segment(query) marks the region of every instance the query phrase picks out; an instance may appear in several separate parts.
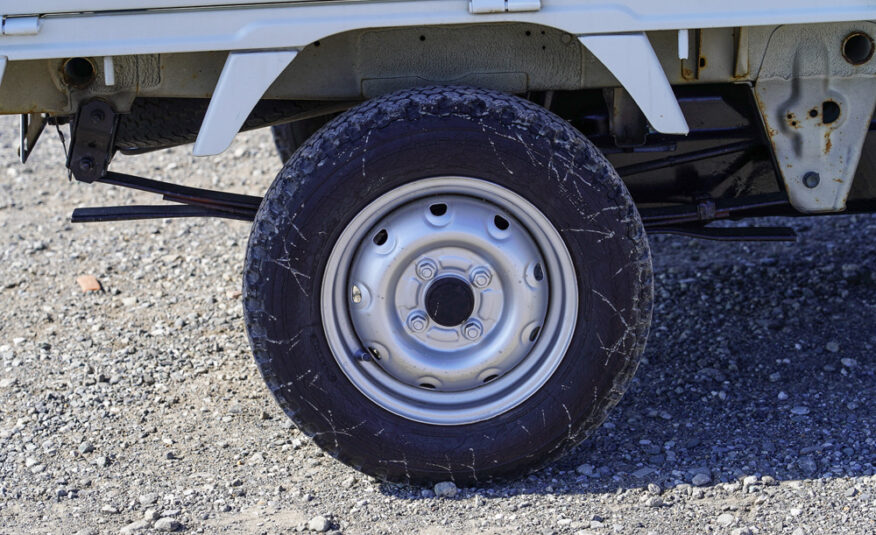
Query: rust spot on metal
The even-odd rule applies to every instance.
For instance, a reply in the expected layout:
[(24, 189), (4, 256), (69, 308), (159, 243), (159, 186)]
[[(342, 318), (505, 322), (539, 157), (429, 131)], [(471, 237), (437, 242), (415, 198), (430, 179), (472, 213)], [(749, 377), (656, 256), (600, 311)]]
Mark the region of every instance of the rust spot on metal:
[(832, 146), (832, 142), (830, 138), (831, 130), (829, 129), (825, 131), (824, 138), (825, 136), (824, 154), (827, 155), (831, 150)]

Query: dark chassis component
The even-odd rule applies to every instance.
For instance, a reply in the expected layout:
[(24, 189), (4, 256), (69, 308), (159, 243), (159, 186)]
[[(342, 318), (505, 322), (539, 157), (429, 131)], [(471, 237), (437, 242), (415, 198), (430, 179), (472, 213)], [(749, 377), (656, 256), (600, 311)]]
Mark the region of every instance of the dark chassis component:
[[(705, 227), (713, 221), (760, 216), (799, 216), (782, 190), (747, 86), (720, 86), (678, 88), (679, 102), (692, 123), (689, 136), (662, 135), (645, 130), (631, 136), (629, 127), (622, 131), (612, 125), (612, 91), (538, 92), (527, 96), (569, 121), (582, 132), (608, 157), (634, 197), (648, 233), (668, 233), (715, 240), (793, 241), (796, 235), (786, 227)], [(193, 142), (209, 103), (204, 99), (140, 98), (134, 102), (129, 113), (117, 115), (108, 104), (98, 99), (83, 104), (71, 125), (72, 140), (67, 164), (76, 180), (103, 183), (155, 193), (180, 206), (163, 205), (79, 208), (73, 211), (72, 222), (92, 222), (184, 217), (217, 217), (253, 221), (262, 197), (232, 194), (184, 186), (108, 171), (113, 153), (138, 154)], [(310, 135), (355, 102), (323, 103), (319, 102), (261, 101), (245, 122), (242, 131), (271, 125), (280, 157), (287, 160)], [(856, 198), (854, 190), (846, 212), (876, 212), (876, 199)], [(858, 175), (873, 174), (872, 163), (864, 157)], [(874, 134), (869, 134), (866, 148), (873, 144)]]

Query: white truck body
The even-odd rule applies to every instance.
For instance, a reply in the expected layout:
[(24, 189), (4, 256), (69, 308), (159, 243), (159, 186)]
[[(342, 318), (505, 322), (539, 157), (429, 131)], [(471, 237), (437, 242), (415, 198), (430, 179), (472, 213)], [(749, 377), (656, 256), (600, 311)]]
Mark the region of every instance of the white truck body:
[[(235, 2), (216, 0), (89, 1), (76, 3), (51, 0), (24, 2), (5, 0), (0, 5), (4, 28), (0, 37), (0, 113), (73, 112), (79, 96), (71, 95), (56, 76), (52, 81), (57, 88), (43, 87), (23, 65), (78, 57), (99, 59), (104, 95), (115, 92), (121, 112), (127, 107), (120, 95), (212, 96), (213, 100), (193, 150), (196, 155), (215, 155), (226, 148), (260, 98), (363, 98), (418, 83), (471, 83), (508, 91), (623, 86), (656, 132), (684, 134), (689, 128), (670, 87), (680, 83), (724, 82), (753, 84), (777, 158), (797, 167), (801, 134), (810, 154), (824, 153), (825, 143), (835, 150), (816, 172), (840, 168), (833, 180), (823, 180), (817, 193), (802, 185), (802, 172), (783, 176), (794, 207), (806, 212), (843, 210), (873, 109), (876, 73), (873, 60), (851, 66), (842, 60), (838, 40), (859, 30), (865, 35), (875, 35), (876, 0), (841, 0), (828, 4), (814, 0), (669, 1), (627, 0), (600, 2), (573, 0), (472, 0)], [(845, 102), (841, 135), (825, 137), (824, 128), (795, 130), (787, 136), (779, 118), (796, 113), (782, 104), (799, 98), (789, 79), (810, 79), (809, 100), (841, 95)], [(528, 66), (500, 64), (517, 51), (503, 52), (503, 31), (514, 24), (549, 29), (566, 48), (553, 74), (545, 78), (534, 72), (542, 61), (530, 56)], [(451, 42), (470, 32), (480, 32), (477, 44), (467, 49), (458, 47), (434, 62), (428, 52), (412, 56), (400, 41), (405, 32), (429, 29)], [(123, 73), (126, 60), (156, 57), (155, 86)], [(344, 41), (343, 50), (310, 64), (301, 53), (316, 43)], [(226, 55), (223, 69), (203, 70), (218, 55)], [(326, 80), (321, 88), (295, 90), (305, 81)], [(814, 170), (824, 158), (817, 156), (806, 164)], [(452, 29), (456, 34), (442, 36), (440, 28)], [(344, 60), (351, 63), (345, 71), (336, 66)], [(166, 68), (165, 62), (177, 62), (177, 70)], [(183, 74), (200, 69), (188, 80)]]

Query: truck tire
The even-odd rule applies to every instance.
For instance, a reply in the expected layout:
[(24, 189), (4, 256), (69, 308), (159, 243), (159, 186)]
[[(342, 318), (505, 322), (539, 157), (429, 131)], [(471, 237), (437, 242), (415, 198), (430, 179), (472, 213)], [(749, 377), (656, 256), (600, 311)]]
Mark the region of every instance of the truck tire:
[(304, 142), (330, 120), (335, 115), (326, 115), (273, 126), (271, 129), (276, 149), (281, 160), (285, 163)]
[(423, 483), (451, 480), (461, 485), (522, 475), (563, 455), (596, 429), (627, 388), (645, 345), (651, 316), (653, 283), (649, 248), (639, 215), (620, 178), (594, 146), (568, 123), (528, 101), (497, 92), (461, 87), (430, 87), (377, 97), (337, 117), (295, 153), (272, 184), (256, 217), (247, 252), (244, 281), (245, 319), (256, 363), (275, 398), (295, 424), (329, 454), (364, 473), (392, 482)]

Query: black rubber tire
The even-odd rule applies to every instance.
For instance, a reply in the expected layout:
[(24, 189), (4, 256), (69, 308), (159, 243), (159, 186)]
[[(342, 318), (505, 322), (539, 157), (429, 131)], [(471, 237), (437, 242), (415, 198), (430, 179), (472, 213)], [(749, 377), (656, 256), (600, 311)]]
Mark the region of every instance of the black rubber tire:
[(302, 145), (316, 132), (323, 126), (332, 119), (336, 115), (328, 115), (272, 126), (272, 133), (278, 154), (282, 162), (288, 161), (297, 149)]
[[(618, 402), (634, 373), (646, 341), (651, 315), (653, 285), (649, 246), (637, 211), (619, 176), (594, 146), (568, 123), (526, 100), (491, 91), (460, 87), (435, 87), (404, 91), (373, 99), (339, 116), (301, 147), (284, 167), (269, 190), (256, 217), (247, 252), (244, 287), (245, 319), (256, 362), (270, 390), (296, 426), (332, 456), (366, 473), (393, 482), (423, 483), (450, 480), (463, 485), (495, 478), (516, 477), (551, 462), (576, 445), (604, 420), (608, 410)], [(362, 395), (343, 374), (327, 344), (321, 321), (320, 296), (324, 266), (337, 237), (356, 213), (377, 197), (412, 180), (443, 175), (476, 177), (498, 183), (523, 196), (542, 210), (562, 234), (576, 267), (580, 294), (577, 326), (566, 356), (542, 388), (518, 406), (492, 419), (467, 425), (439, 426), (414, 422), (387, 412)]]

